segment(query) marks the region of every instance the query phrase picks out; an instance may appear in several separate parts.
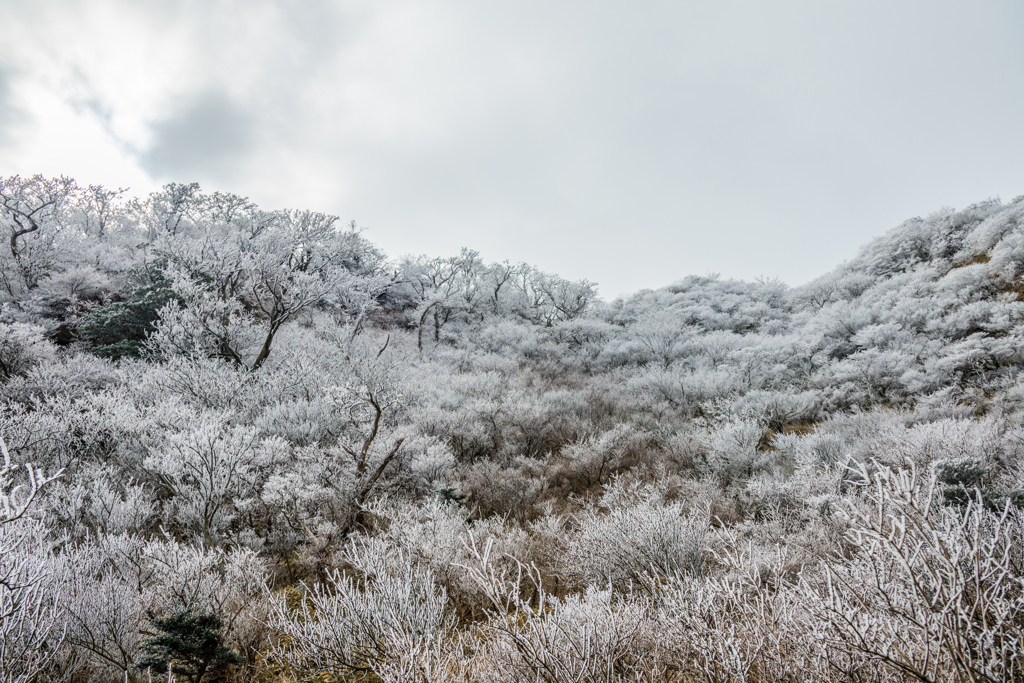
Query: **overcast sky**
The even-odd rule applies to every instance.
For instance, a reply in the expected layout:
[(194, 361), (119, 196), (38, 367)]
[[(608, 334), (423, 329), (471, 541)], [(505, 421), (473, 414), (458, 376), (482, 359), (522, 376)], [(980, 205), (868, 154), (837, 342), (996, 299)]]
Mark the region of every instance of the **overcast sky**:
[(605, 298), (711, 271), (747, 279), (763, 275), (799, 285), (854, 255), (859, 246), (909, 217), (1000, 196), (1007, 201), (1024, 192), (1024, 3), (1019, 0), (872, 0), (656, 1), (551, 0), (181, 1), (0, 0), (0, 175), (45, 173), (147, 193), (172, 180), (245, 195), (267, 208), (313, 208), (356, 220), (390, 254), (451, 255), (466, 245), (490, 260), (525, 261), (568, 277), (595, 280)]

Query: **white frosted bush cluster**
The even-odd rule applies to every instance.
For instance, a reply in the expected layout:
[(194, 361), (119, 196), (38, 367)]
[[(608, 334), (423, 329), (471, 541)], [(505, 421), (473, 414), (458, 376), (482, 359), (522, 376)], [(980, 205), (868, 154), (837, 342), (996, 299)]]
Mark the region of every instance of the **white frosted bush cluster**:
[[(560, 573), (579, 585), (614, 586), (621, 589), (636, 586), (638, 590), (650, 575), (669, 577), (685, 575), (699, 576), (703, 573), (705, 558), (704, 538), (709, 522), (707, 509), (689, 508), (681, 502), (665, 503), (662, 492), (650, 487), (623, 487), (617, 484), (608, 489), (597, 504), (583, 510), (574, 521), (575, 532), (571, 535), (560, 564)], [(607, 508), (606, 514), (599, 513), (599, 508)]]
[(0, 675), (5, 683), (31, 682), (53, 659), (55, 650), (65, 638), (61, 626), (61, 608), (64, 574), (51, 561), (51, 554), (44, 527), (29, 515), (30, 508), (43, 487), (51, 483), (60, 473), (48, 476), (29, 463), (20, 468), (15, 464), (5, 441), (0, 434), (0, 556)]
[(416, 566), (400, 554), (394, 554), (377, 542), (351, 544), (343, 555), (355, 574), (330, 573), (324, 584), (300, 587), (300, 605), (297, 611), (290, 609), (285, 595), (275, 596), (271, 602), (270, 625), (280, 633), (280, 639), (273, 645), (272, 656), (281, 661), (288, 671), (302, 677), (327, 673), (339, 676), (372, 672), (384, 680), (397, 681), (420, 680), (441, 680), (453, 663), (444, 655), (455, 636), (453, 615), (446, 609), (446, 594), (435, 583), (429, 569)]
[(0, 321), (0, 378), (6, 379), (25, 374), (34, 367), (44, 361), (52, 361), (57, 354), (54, 345), (46, 340), (43, 335), (45, 331), (42, 327), (23, 323), (6, 324)]
[(202, 636), (240, 655), (206, 679), (413, 681), (952, 681), (973, 683), (1022, 680), (1024, 569), (1020, 511), (1024, 505), (1024, 197), (908, 220), (823, 277), (802, 287), (701, 276), (603, 303), (588, 281), (570, 281), (525, 264), (487, 263), (475, 252), (388, 260), (356, 226), (314, 211), (265, 211), (241, 197), (173, 183), (143, 199), (62, 178), (0, 178), (0, 445), (0, 683), (168, 680), (167, 673), (136, 666), (168, 614), (212, 614), (222, 626)]
[(62, 618), (66, 626), (66, 641), (71, 650), (63, 652), (62, 667), (78, 669), (87, 676), (116, 678), (136, 675), (134, 667), (146, 636), (148, 618), (182, 607), (212, 610), (224, 616), (227, 641), (244, 650), (254, 642), (262, 641), (265, 606), (262, 601), (266, 577), (265, 564), (250, 550), (212, 551), (166, 539), (145, 541), (129, 535), (99, 537), (95, 545), (85, 546), (64, 558), (66, 568)]

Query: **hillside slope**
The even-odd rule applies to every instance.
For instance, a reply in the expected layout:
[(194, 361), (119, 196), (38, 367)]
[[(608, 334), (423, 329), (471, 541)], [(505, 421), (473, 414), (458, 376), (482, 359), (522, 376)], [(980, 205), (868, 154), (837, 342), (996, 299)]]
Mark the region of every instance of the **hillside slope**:
[[(180, 681), (205, 669), (225, 680), (540, 681), (1004, 681), (1024, 678), (1024, 377), (1024, 197), (906, 221), (830, 273), (802, 287), (697, 276), (610, 302), (597, 300), (592, 282), (569, 281), (525, 264), (486, 263), (468, 249), (453, 257), (389, 260), (357, 227), (311, 211), (263, 211), (243, 198), (173, 184), (143, 200), (64, 179), (12, 178), (0, 180), (0, 217), (9, 240), (0, 254), (0, 437), (5, 445), (0, 494), (0, 681), (156, 680), (175, 666)], [(209, 645), (202, 652), (182, 646), (186, 630)]]

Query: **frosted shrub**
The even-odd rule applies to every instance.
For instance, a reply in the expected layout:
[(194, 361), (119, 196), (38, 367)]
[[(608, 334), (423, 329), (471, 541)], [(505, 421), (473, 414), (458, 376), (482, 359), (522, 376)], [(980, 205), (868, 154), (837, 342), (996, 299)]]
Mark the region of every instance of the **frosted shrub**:
[(262, 608), (260, 601), (267, 578), (267, 569), (262, 559), (252, 549), (240, 548), (227, 551), (182, 544), (167, 540), (154, 540), (144, 546), (142, 556), (151, 574), (151, 584), (164, 611), (173, 606), (194, 606), (213, 611), (224, 618), (227, 640), (239, 645), (245, 642), (248, 632), (258, 625)]
[(417, 492), (426, 493), (436, 492), (452, 482), (454, 477), (456, 464), (455, 457), (448, 445), (439, 439), (424, 438), (405, 444), (411, 454), (408, 465), (408, 471), (409, 487)]
[(465, 463), (487, 458), (504, 462), (520, 455), (538, 457), (557, 450), (578, 436), (578, 423), (589, 407), (589, 397), (585, 393), (552, 386), (537, 387), (531, 373), (507, 376), (497, 371), (480, 372), (475, 370), (446, 376), (443, 382), (436, 382), (436, 376), (425, 371), (438, 372), (437, 367), (421, 367), (413, 389), (411, 419), (423, 433), (446, 440), (451, 447), (458, 461)]
[(132, 672), (143, 638), (139, 631), (147, 624), (147, 614), (158, 612), (162, 606), (151, 584), (152, 573), (144, 571), (146, 582), (141, 584), (115, 566), (104, 566), (103, 555), (94, 547), (86, 546), (76, 552), (69, 553), (64, 559), (70, 569), (62, 601), (62, 617), (67, 625), (67, 641), (76, 656), (93, 675), (115, 679)]
[(808, 391), (793, 394), (789, 393), (769, 391), (752, 391), (732, 402), (731, 410), (738, 418), (762, 422), (771, 430), (780, 431), (791, 424), (814, 422), (820, 415), (816, 392)]
[(737, 421), (725, 424), (711, 434), (711, 454), (709, 458), (709, 466), (714, 474), (725, 484), (737, 480), (746, 479), (768, 468), (773, 460), (772, 453), (762, 450), (762, 441), (765, 436), (765, 427), (756, 422)]
[(729, 368), (702, 368), (691, 370), (679, 365), (666, 368), (652, 368), (630, 378), (629, 382), (632, 388), (643, 398), (656, 404), (664, 402), (675, 414), (684, 417), (692, 417), (702, 415), (710, 402), (729, 396), (737, 389), (738, 381), (733, 371)]
[(977, 459), (983, 466), (990, 467), (1001, 461), (1003, 452), (1002, 434), (1003, 428), (997, 421), (990, 418), (985, 420), (945, 419), (906, 426), (902, 424), (893, 424), (882, 430), (876, 443), (875, 455), (879, 461), (894, 467), (906, 467), (912, 465), (925, 469), (930, 463), (940, 460), (959, 460), (965, 458)]
[(257, 388), (261, 379), (249, 373), (242, 372), (228, 364), (215, 359), (183, 357), (174, 356), (161, 364), (145, 368), (133, 384), (133, 390), (143, 401), (152, 402), (166, 401), (171, 396), (180, 397), (183, 401), (200, 409), (230, 410), (254, 403), (259, 395)]
[(91, 265), (72, 267), (61, 272), (54, 272), (41, 279), (31, 293), (33, 299), (51, 314), (57, 314), (75, 320), (98, 302), (110, 294), (114, 286), (109, 274), (101, 271)]
[(548, 461), (518, 457), (506, 467), (492, 461), (484, 461), (474, 465), (464, 473), (462, 485), (467, 497), (466, 504), (474, 515), (484, 517), (491, 515), (509, 516), (523, 523), (536, 518), (547, 489), (547, 482), (544, 474), (548, 469)]
[(262, 330), (258, 320), (244, 314), (239, 303), (233, 300), (224, 300), (191, 279), (184, 273), (175, 273), (173, 282), (176, 299), (161, 308), (155, 331), (147, 338), (147, 347), (160, 358), (169, 359), (177, 356), (202, 358), (215, 357), (247, 359), (256, 354), (260, 344)]
[(732, 368), (739, 384), (745, 391), (764, 390), (797, 393), (811, 381), (815, 367), (814, 355), (817, 350), (816, 340), (800, 334), (786, 335), (765, 333), (743, 335), (743, 345), (728, 355), (726, 366)]
[(630, 426), (621, 424), (606, 432), (579, 440), (563, 448), (560, 454), (560, 475), (565, 478), (574, 492), (583, 493), (594, 487), (605, 485), (624, 468), (635, 465), (641, 460), (651, 446), (652, 437)]
[[(555, 683), (585, 681), (595, 683), (617, 681), (644, 670), (638, 646), (643, 640), (648, 620), (648, 610), (644, 600), (618, 599), (611, 589), (601, 590), (591, 585), (582, 595), (559, 598), (545, 591), (539, 571), (534, 567), (520, 564), (515, 571), (495, 565), (492, 545), (488, 542), (481, 547), (471, 537), (472, 565), (465, 567), (490, 602), (490, 619), (481, 627), (486, 646), (478, 656), (479, 677), (483, 680), (528, 680)], [(530, 598), (521, 597), (525, 587)]]
[(171, 437), (166, 446), (146, 459), (144, 465), (171, 496), (165, 507), (165, 515), (185, 528), (199, 533), (208, 547), (220, 541), (229, 524), (233, 521), (241, 508), (255, 500), (259, 493), (263, 477), (283, 449), (281, 444), (271, 440), (260, 443), (253, 428), (228, 427), (221, 416), (208, 415), (203, 417), (195, 428)]
[(603, 348), (618, 329), (613, 326), (597, 318), (580, 318), (557, 323), (550, 328), (542, 328), (543, 337), (548, 343), (539, 350), (563, 367), (589, 372), (596, 367), (598, 358)]
[(62, 566), (54, 561), (43, 528), (36, 521), (24, 519), (6, 522), (0, 516), (0, 683), (31, 683), (46, 668), (57, 655), (66, 634), (61, 606), (64, 595), (66, 578)]
[(453, 663), (444, 653), (449, 640), (454, 637), (454, 620), (446, 611), (445, 591), (435, 586), (431, 573), (376, 543), (357, 541), (348, 546), (345, 556), (355, 573), (347, 574), (336, 570), (328, 576), (326, 584), (305, 585), (297, 610), (291, 608), (285, 595), (272, 595), (269, 621), (276, 634), (271, 657), (287, 670), (302, 677), (328, 672), (339, 677), (372, 673), (387, 681), (442, 681)]
[(803, 457), (797, 457), (801, 466), (811, 466), (821, 468), (832, 468), (843, 465), (846, 459), (846, 447), (842, 440), (833, 434), (821, 433), (816, 433), (803, 440), (804, 448), (800, 450)]
[[(273, 474), (267, 478), (260, 493), (262, 501), (276, 511), (293, 530), (301, 530), (310, 541), (319, 536), (326, 541), (345, 536), (356, 527), (362, 506), (371, 500), (371, 494), (397, 481), (408, 481), (409, 450), (404, 447), (409, 432), (396, 430), (391, 426), (401, 398), (387, 384), (378, 383), (338, 389), (344, 410), (339, 411), (347, 418), (342, 424), (332, 426), (341, 434), (335, 445), (326, 449), (311, 445), (294, 451), (288, 459), (281, 459)], [(266, 452), (284, 454), (283, 444), (278, 440), (278, 445)]]
[(724, 330), (740, 333), (756, 332), (771, 327), (776, 329), (784, 328), (789, 316), (788, 294), (785, 285), (777, 281), (744, 282), (720, 279), (717, 275), (705, 276), (690, 276), (672, 285), (654, 291), (645, 290), (618, 304), (620, 309), (614, 312), (614, 319), (621, 324), (630, 324), (643, 317), (674, 319), (705, 332)]
[(54, 656), (64, 637), (61, 627), (60, 602), (63, 577), (59, 566), (54, 564), (43, 526), (29, 516), (30, 508), (42, 488), (53, 481), (61, 472), (49, 477), (29, 464), (22, 469), (15, 465), (4, 439), (0, 436), (0, 682), (5, 683), (19, 683), (32, 681)]
[(340, 449), (326, 450), (313, 446), (293, 450), (292, 461), (268, 477), (260, 492), (261, 501), (272, 510), (281, 521), (278, 525), (297, 537), (293, 541), (308, 541), (317, 536), (331, 537), (344, 528), (355, 511), (356, 474), (354, 465)]
[(865, 407), (881, 403), (896, 405), (904, 404), (908, 391), (900, 379), (914, 366), (914, 357), (899, 350), (884, 350), (871, 348), (858, 352), (830, 366), (827, 378), (819, 378), (818, 382), (824, 389), (831, 387), (832, 399), (837, 406), (855, 405)]
[[(544, 553), (544, 548), (535, 547), (545, 542), (542, 534), (530, 533), (505, 518), (496, 516), (481, 520), (468, 520), (464, 508), (435, 500), (423, 504), (395, 503), (384, 500), (367, 506), (367, 511), (385, 523), (376, 540), (408, 560), (430, 570), (436, 582), (445, 589), (452, 608), (462, 619), (478, 618), (486, 604), (476, 584), (468, 578), (464, 566), (471, 562), (472, 557), (468, 543), (471, 535), (487, 538), (494, 548), (495, 563), (510, 565), (515, 563), (511, 558)], [(345, 553), (341, 553), (339, 560), (344, 561)]]
[(660, 492), (649, 487), (627, 486), (617, 483), (609, 487), (600, 505), (611, 509), (603, 515), (597, 506), (587, 508), (575, 517), (576, 531), (571, 535), (559, 566), (561, 573), (578, 585), (612, 585), (623, 590), (632, 584), (640, 585), (651, 572), (664, 577), (680, 574), (700, 575), (704, 569), (705, 553), (703, 538), (709, 523), (707, 510), (687, 509), (682, 502), (665, 503)]
[(296, 399), (271, 405), (256, 418), (255, 425), (259, 433), (264, 436), (278, 436), (293, 444), (300, 446), (329, 443), (332, 439), (332, 427), (343, 418), (343, 407), (329, 395), (323, 395), (310, 399)]
[(905, 428), (906, 413), (876, 409), (871, 411), (854, 410), (847, 414), (839, 413), (831, 415), (818, 426), (814, 434), (838, 443), (841, 451), (858, 461), (866, 461), (889, 447), (883, 435)]
[(669, 473), (686, 474), (692, 476), (698, 471), (706, 470), (709, 448), (699, 437), (700, 435), (687, 432), (673, 432), (658, 437), (662, 447), (660, 455), (662, 459), (662, 463), (666, 465)]
[(693, 332), (685, 322), (685, 318), (672, 310), (658, 309), (645, 312), (632, 322), (628, 329), (627, 338), (634, 353), (629, 359), (630, 363), (645, 365), (650, 364), (666, 368), (683, 355), (687, 339)]
[(10, 404), (0, 407), (0, 414), (6, 423), (4, 435), (10, 448), (25, 458), (49, 469), (59, 469), (77, 465), (95, 455), (105, 455), (103, 445), (109, 446), (110, 438), (116, 431), (103, 429), (108, 426), (91, 406), (66, 396), (56, 396), (43, 400), (34, 400), (26, 404)]
[(750, 341), (742, 335), (728, 331), (714, 331), (704, 334), (690, 336), (684, 347), (686, 364), (694, 366), (702, 366), (714, 369), (729, 365), (732, 357), (735, 352), (750, 345)]
[(225, 637), (231, 645), (246, 653), (261, 645), (265, 629), (261, 625), (264, 615), (261, 603), (266, 577), (265, 564), (250, 550), (221, 551), (188, 546), (168, 539), (146, 541), (130, 536), (99, 536), (99, 545), (85, 545), (68, 553), (62, 560), (68, 571), (62, 603), (62, 617), (67, 625), (68, 643), (94, 676), (109, 679), (137, 675), (134, 669), (149, 621), (155, 615), (166, 614), (178, 609), (196, 609), (213, 612), (223, 617)]
[(39, 363), (50, 361), (56, 358), (56, 347), (44, 338), (44, 329), (38, 326), (21, 323), (8, 324), (0, 321), (0, 381), (8, 380), (12, 377), (24, 374)]
[(984, 236), (979, 235), (978, 247), (985, 247), (981, 239), (986, 239), (990, 243), (996, 239), (999, 241), (991, 247), (991, 266), (999, 272), (1005, 280), (1010, 281), (1013, 277), (1021, 274), (1020, 265), (1021, 257), (1024, 252), (1024, 236), (1020, 228), (1021, 215), (1024, 210), (1024, 202), (1017, 201), (1011, 210), (1004, 212), (999, 222), (993, 221), (987, 226), (988, 230), (979, 230)]
[(740, 543), (734, 534), (726, 540), (727, 548), (716, 557), (727, 569), (726, 575), (710, 578), (674, 577), (654, 585), (657, 619), (655, 631), (665, 651), (664, 658), (685, 673), (680, 680), (723, 681), (742, 683), (753, 681), (810, 681), (831, 680), (815, 644), (806, 638), (814, 629), (799, 595), (786, 580), (792, 568), (785, 552), (759, 553)]
[(990, 252), (1001, 240), (1015, 232), (1019, 233), (1020, 220), (1024, 211), (1024, 202), (1020, 196), (1004, 207), (998, 207), (1000, 210), (990, 212), (970, 233), (965, 240), (965, 255)]
[(617, 600), (610, 589), (601, 590), (591, 587), (583, 594), (559, 599), (549, 595), (543, 595), (535, 612), (531, 610), (525, 618), (520, 614), (494, 618), (486, 624), (484, 632), (491, 638), (483, 658), (493, 666), (500, 680), (530, 680), (558, 683), (577, 681), (623, 681), (623, 673), (643, 672), (642, 652), (638, 646), (644, 639), (647, 613), (642, 603)]
[[(1012, 681), (1024, 675), (1024, 629), (1024, 577), (1021, 572), (1022, 523), (1010, 505), (1001, 512), (988, 512), (979, 501), (969, 501), (963, 509), (939, 506), (933, 481), (923, 480), (913, 470), (897, 472), (881, 467), (873, 474), (861, 468), (867, 506), (850, 506), (851, 526), (848, 537), (856, 554), (849, 564), (836, 560), (826, 564), (827, 580), (822, 588), (808, 588), (826, 651), (848, 654), (845, 661), (863, 661), (909, 678), (932, 681)], [(842, 661), (832, 663), (844, 672)]]
[[(187, 545), (168, 540), (153, 540), (141, 547), (141, 562), (136, 566), (146, 580), (143, 584), (151, 595), (157, 612), (167, 613), (177, 608), (195, 608), (216, 613), (223, 618), (225, 642), (245, 653), (252, 653), (252, 648), (262, 645), (266, 607), (262, 599), (268, 575), (265, 563), (253, 550), (238, 548), (227, 551), (220, 549), (205, 549), (197, 545)], [(119, 567), (123, 577), (130, 581), (133, 567), (129, 562)]]
[(42, 362), (28, 369), (23, 375), (12, 378), (5, 388), (5, 392), (11, 400), (26, 403), (34, 399), (57, 396), (66, 396), (74, 398), (88, 398), (92, 393), (120, 384), (121, 380), (113, 363), (107, 360), (84, 354), (62, 356), (59, 360)]
[(536, 350), (538, 333), (535, 326), (511, 320), (500, 320), (491, 323), (482, 328), (472, 341), (476, 347), (486, 352), (500, 355), (513, 357), (530, 355)]
[(150, 490), (134, 482), (118, 482), (121, 474), (113, 465), (99, 466), (90, 464), (82, 468), (75, 484), (59, 482), (49, 488), (46, 499), (51, 524), (60, 523), (71, 537), (81, 538), (95, 533), (113, 535), (125, 533), (139, 533), (146, 530), (157, 510)]
[[(791, 434), (779, 434), (773, 440), (773, 445), (785, 466), (775, 473), (765, 476), (771, 478), (773, 488), (797, 505), (803, 504), (826, 510), (837, 500), (844, 486), (844, 482), (848, 474), (847, 467), (851, 457), (847, 445), (837, 435), (823, 432), (819, 429), (806, 436)], [(757, 486), (756, 478), (748, 484), (748, 491)]]

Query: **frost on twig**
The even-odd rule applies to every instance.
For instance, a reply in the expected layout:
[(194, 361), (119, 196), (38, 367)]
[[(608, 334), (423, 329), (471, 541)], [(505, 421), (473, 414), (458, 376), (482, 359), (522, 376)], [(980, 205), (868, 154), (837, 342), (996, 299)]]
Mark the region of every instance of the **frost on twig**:
[(19, 485), (14, 483), (16, 472), (20, 469), (13, 464), (9, 451), (4, 439), (0, 436), (0, 451), (3, 457), (3, 464), (0, 468), (0, 525), (19, 519), (25, 515), (33, 501), (43, 486), (59, 477), (62, 470), (48, 477), (42, 470), (37, 469), (29, 462), (24, 467), (28, 481)]

